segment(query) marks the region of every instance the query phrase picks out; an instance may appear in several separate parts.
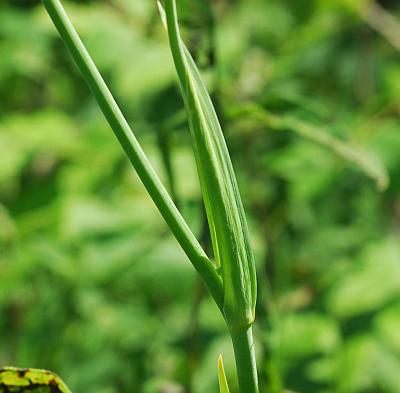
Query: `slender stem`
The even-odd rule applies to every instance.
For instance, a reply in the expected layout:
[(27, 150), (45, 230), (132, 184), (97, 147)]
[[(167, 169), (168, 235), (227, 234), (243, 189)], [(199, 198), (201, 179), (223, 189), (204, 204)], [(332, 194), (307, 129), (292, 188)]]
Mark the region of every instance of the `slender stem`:
[(240, 329), (232, 330), (230, 332), (234, 350), (239, 384), (240, 392), (243, 393), (259, 393), (258, 384), (258, 380), (255, 356), (252, 328), (251, 325)]
[(212, 263), (208, 258), (173, 202), (151, 165), (104, 81), (70, 21), (60, 1), (56, 0), (43, 0), (44, 5), (66, 46), (96, 99), (99, 106), (144, 185), (171, 230), (195, 268), (204, 280), (207, 287), (220, 309), (222, 309), (223, 299), (222, 281)]

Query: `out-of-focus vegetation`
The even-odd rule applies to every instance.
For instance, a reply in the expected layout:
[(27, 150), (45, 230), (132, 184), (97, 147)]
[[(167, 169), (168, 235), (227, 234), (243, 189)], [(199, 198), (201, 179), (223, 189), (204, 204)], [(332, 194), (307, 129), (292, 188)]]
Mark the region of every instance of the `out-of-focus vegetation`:
[[(307, 0), (223, 0), (207, 1), (179, 0), (186, 42), (210, 85), (239, 180), (256, 253), (259, 287), (255, 336), (262, 391), (329, 392), (400, 392), (400, 81), (400, 5), (397, 1)], [(1, 1), (0, 7), (0, 364), (55, 369), (75, 392), (205, 393), (217, 390), (216, 356), (222, 351), (229, 380), (234, 372), (232, 348), (222, 319), (128, 163), (39, 2), (35, 0)], [(196, 234), (209, 249), (209, 244), (188, 129), (168, 45), (155, 2), (146, 0), (65, 1), (77, 28), (142, 143)]]

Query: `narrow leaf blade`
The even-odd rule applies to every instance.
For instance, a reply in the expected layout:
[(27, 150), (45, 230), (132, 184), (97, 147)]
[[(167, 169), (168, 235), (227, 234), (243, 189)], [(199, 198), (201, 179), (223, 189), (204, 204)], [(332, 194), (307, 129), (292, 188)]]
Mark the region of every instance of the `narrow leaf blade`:
[(230, 393), (224, 368), (223, 362), (222, 355), (219, 355), (218, 362), (218, 375), (219, 383), (220, 393)]
[(253, 118), (268, 127), (269, 129), (278, 131), (289, 130), (329, 150), (336, 155), (346, 161), (354, 165), (367, 176), (375, 182), (378, 191), (385, 191), (389, 185), (390, 181), (389, 175), (381, 160), (376, 156), (355, 145), (348, 141), (337, 138), (326, 129), (303, 120), (291, 115), (279, 115), (271, 113), (261, 106), (255, 105), (243, 106), (232, 111), (235, 116), (247, 116)]

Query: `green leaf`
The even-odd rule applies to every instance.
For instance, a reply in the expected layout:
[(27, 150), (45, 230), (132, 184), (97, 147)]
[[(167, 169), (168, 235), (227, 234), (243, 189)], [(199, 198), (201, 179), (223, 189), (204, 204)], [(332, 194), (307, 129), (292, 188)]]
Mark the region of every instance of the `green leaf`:
[(218, 362), (218, 377), (219, 381), (220, 393), (230, 393), (226, 377), (224, 369), (223, 361), (222, 356), (223, 355), (219, 355)]
[(56, 374), (48, 370), (25, 368), (6, 367), (1, 369), (0, 370), (0, 393), (12, 392), (16, 393), (29, 391), (32, 392), (47, 391), (53, 393), (71, 393), (67, 386), (65, 384)]
[(198, 173), (212, 239), (213, 250), (217, 265), (221, 272), (224, 288), (224, 315), (231, 329), (246, 326), (252, 323), (254, 319), (256, 296), (256, 280), (254, 260), (249, 241), (249, 235), (243, 207), (229, 154), (217, 116), (210, 98), (196, 66), (191, 56), (180, 37), (176, 9), (175, 0), (166, 0), (165, 5), (165, 14), (171, 49), (178, 75), (181, 89), (188, 116)]

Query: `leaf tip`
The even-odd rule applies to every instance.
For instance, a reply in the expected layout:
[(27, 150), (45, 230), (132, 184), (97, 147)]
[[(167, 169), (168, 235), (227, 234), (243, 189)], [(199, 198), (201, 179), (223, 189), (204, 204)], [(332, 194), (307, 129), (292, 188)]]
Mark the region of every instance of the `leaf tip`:
[(163, 24), (165, 29), (167, 30), (167, 23), (166, 14), (162, 4), (160, 0), (157, 0), (157, 4), (158, 8), (161, 18)]
[(223, 363), (222, 355), (220, 354), (218, 358), (218, 377), (219, 383), (220, 393), (229, 393), (229, 389), (227, 381)]

